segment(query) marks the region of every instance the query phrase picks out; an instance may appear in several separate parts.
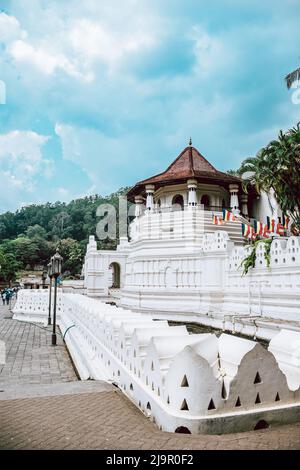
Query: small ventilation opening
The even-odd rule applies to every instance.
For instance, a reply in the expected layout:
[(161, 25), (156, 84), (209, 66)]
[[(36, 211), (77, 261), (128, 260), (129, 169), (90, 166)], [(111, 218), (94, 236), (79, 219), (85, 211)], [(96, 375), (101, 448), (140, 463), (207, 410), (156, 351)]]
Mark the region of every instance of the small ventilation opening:
[(261, 421), (258, 421), (254, 428), (254, 430), (258, 430), (267, 429), (269, 428), (269, 424), (264, 420), (259, 420)]
[(131, 382), (130, 386), (130, 390), (133, 391), (133, 384)]
[(167, 400), (167, 404), (170, 404), (170, 399), (168, 395)]
[(187, 427), (181, 426), (179, 428), (178, 426), (175, 430), (175, 434), (176, 433), (191, 434), (190, 430)]
[(146, 405), (147, 410), (150, 410), (151, 412), (151, 407), (150, 402), (147, 402), (147, 407)]
[(221, 392), (222, 399), (226, 399), (227, 395), (226, 390), (226, 388), (223, 380), (222, 389), (222, 394)]
[(152, 361), (151, 366), (151, 370), (154, 371), (154, 365)]
[(184, 375), (184, 376), (181, 383), (181, 387), (189, 387), (189, 385), (186, 375)]
[(211, 399), (208, 406), (208, 410), (212, 410), (216, 409), (213, 399)]
[(235, 404), (235, 407), (240, 407), (241, 405), (240, 397), (238, 397)]
[(258, 393), (255, 400), (255, 404), (260, 404), (261, 402), (260, 396), (259, 393)]
[(279, 393), (277, 392), (275, 399), (275, 403), (276, 402), (281, 400), (280, 397)]
[(262, 382), (261, 379), (259, 372), (257, 372), (254, 380), (254, 384), (258, 384)]
[(187, 403), (185, 399), (184, 399), (181, 405), (181, 408), (179, 409), (184, 410), (189, 410), (189, 408)]

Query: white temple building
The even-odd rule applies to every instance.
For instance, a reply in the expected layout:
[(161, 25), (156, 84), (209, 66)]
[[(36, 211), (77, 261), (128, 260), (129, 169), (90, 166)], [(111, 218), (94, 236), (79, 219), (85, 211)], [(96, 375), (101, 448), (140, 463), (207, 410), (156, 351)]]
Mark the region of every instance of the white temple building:
[[(242, 235), (241, 223), (272, 214), (267, 197), (260, 197), (252, 188), (247, 195), (242, 191), (242, 181), (238, 178), (218, 171), (190, 144), (164, 172), (136, 184), (128, 193), (129, 200), (134, 202), (135, 216), (129, 227), (129, 237), (121, 236), (117, 250), (98, 250), (95, 236), (90, 236), (84, 266), (84, 291), (80, 294), (64, 285), (58, 295), (57, 321), (80, 378), (109, 381), (119, 387), (148, 418), (153, 420), (161, 430), (172, 432), (220, 434), (267, 428), (300, 420), (300, 237), (275, 236), (266, 253), (266, 243), (262, 242), (257, 245), (255, 265), (246, 275), (242, 275), (241, 264), (251, 249)], [(24, 290), (19, 293), (13, 316), (18, 320), (47, 324), (49, 293), (44, 290)], [(175, 325), (168, 320), (186, 323), (191, 321), (224, 330), (217, 332), (193, 333), (184, 325)], [(221, 226), (212, 224), (213, 216), (221, 216), (222, 207), (228, 209), (235, 216)], [(269, 340), (268, 349), (265, 343), (257, 342), (256, 337)], [(277, 218), (281, 211), (276, 206)]]
[[(90, 237), (84, 264), (84, 285), (88, 296), (114, 300), (121, 306), (150, 313), (154, 311), (161, 318), (196, 321), (210, 326), (223, 327), (230, 316), (231, 325), (239, 322), (239, 317), (243, 316), (243, 333), (253, 335), (253, 321), (247, 326), (247, 317), (262, 317), (273, 319), (298, 320), (300, 312), (300, 237), (274, 237), (271, 248), (269, 268), (265, 254), (264, 243), (258, 248), (255, 268), (251, 268), (246, 276), (242, 275), (241, 263), (250, 249), (242, 235), (241, 224), (255, 218), (265, 220), (267, 216), (275, 217), (267, 195), (260, 195), (251, 187), (247, 195), (242, 189), (242, 179), (216, 170), (190, 143), (164, 172), (137, 183), (128, 193), (127, 198), (135, 204), (135, 217), (129, 228), (129, 239), (122, 237), (116, 251), (98, 250), (95, 237)], [(213, 215), (221, 216), (224, 207), (236, 215), (236, 220), (219, 226), (213, 225)], [(282, 215), (276, 205), (275, 216)], [(270, 323), (268, 337), (272, 336)]]

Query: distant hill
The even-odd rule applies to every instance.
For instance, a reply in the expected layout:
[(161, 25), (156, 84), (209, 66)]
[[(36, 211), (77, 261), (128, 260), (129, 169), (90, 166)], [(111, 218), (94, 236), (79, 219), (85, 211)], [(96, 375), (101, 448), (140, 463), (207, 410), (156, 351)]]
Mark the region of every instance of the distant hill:
[[(0, 280), (10, 281), (15, 279), (19, 270), (26, 269), (31, 269), (36, 265), (46, 266), (57, 246), (64, 258), (64, 271), (72, 275), (79, 274), (89, 235), (96, 234), (96, 226), (99, 219), (96, 215), (97, 208), (102, 204), (113, 204), (117, 209), (119, 201), (119, 197), (127, 192), (129, 188), (122, 188), (116, 192), (106, 197), (96, 195), (74, 200), (69, 203), (58, 202), (26, 206), (15, 212), (7, 212), (0, 215)], [(98, 241), (98, 247), (104, 249), (114, 249), (119, 240), (109, 240)]]

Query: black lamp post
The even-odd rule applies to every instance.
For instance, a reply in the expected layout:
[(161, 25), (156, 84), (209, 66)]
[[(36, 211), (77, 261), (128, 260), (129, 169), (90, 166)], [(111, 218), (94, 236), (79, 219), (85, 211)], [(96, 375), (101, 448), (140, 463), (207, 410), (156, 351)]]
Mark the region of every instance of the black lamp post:
[(52, 292), (52, 262), (50, 261), (47, 266), (47, 271), (49, 278), (49, 301), (48, 318), (48, 325), (51, 325), (51, 310)]
[(62, 262), (63, 258), (61, 256), (58, 251), (57, 251), (53, 257), (51, 258), (52, 270), (52, 276), (53, 276), (55, 280), (54, 289), (54, 299), (53, 320), (53, 326), (52, 341), (52, 345), (55, 346), (57, 342), (56, 333), (56, 317), (57, 295), (57, 280), (60, 274), (61, 274), (62, 266)]
[(42, 289), (45, 289), (45, 284), (47, 277), (47, 271), (44, 270), (42, 274)]

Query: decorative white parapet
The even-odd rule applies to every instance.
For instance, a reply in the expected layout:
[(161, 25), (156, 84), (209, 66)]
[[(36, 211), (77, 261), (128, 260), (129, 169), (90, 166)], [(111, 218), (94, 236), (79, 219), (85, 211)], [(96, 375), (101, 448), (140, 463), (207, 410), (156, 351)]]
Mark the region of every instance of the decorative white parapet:
[(269, 351), (271, 351), (275, 357), (281, 371), (286, 375), (289, 388), (294, 391), (299, 390), (300, 384), (300, 335), (298, 332), (286, 330), (283, 330), (271, 340), (269, 346)]
[[(14, 308), (14, 318), (18, 320), (39, 322), (40, 323), (47, 324), (48, 313), (49, 299), (49, 290), (24, 289), (18, 292), (17, 301)], [(58, 290), (57, 297), (57, 317), (59, 317), (61, 312), (62, 304), (61, 290)], [(52, 312), (53, 310), (53, 294), (52, 296)]]
[[(149, 417), (162, 429), (169, 432), (222, 433), (242, 431), (300, 420), (300, 405), (299, 378), (300, 374), (299, 355), (300, 333), (282, 332), (271, 342), (269, 351), (256, 342), (225, 334), (218, 338), (213, 334), (189, 334), (184, 326), (169, 326), (167, 321), (159, 321), (149, 316), (114, 306), (77, 294), (60, 294), (59, 327), (82, 380), (91, 379), (100, 379), (113, 382)], [(32, 291), (20, 291), (14, 312), (17, 319), (23, 318), (27, 321), (47, 320), (47, 292)]]

